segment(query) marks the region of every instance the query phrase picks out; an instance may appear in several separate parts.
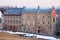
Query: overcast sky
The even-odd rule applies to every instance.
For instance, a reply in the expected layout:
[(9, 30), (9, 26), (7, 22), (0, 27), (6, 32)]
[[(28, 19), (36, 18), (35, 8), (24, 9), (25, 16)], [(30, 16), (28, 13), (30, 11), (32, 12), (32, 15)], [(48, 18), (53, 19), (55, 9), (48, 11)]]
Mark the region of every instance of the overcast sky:
[(0, 0), (0, 6), (16, 6), (20, 7), (24, 6), (29, 7), (37, 7), (39, 5), (41, 7), (50, 7), (55, 6), (56, 7), (60, 7), (60, 0)]

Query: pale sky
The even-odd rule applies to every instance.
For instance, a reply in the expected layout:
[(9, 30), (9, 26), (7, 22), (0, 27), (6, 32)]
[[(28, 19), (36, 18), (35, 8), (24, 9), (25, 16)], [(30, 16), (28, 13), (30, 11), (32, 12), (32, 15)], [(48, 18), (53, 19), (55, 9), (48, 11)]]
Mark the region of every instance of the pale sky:
[(60, 0), (0, 0), (0, 6), (16, 6), (20, 7), (24, 6), (29, 7), (38, 7), (36, 6), (45, 7), (50, 7), (55, 6), (56, 7), (60, 7)]

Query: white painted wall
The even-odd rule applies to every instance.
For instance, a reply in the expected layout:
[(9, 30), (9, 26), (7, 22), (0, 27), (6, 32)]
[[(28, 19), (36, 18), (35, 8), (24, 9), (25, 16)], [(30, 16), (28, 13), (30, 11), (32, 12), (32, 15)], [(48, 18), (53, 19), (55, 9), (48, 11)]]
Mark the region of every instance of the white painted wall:
[(3, 29), (3, 24), (2, 26), (3, 19), (1, 11), (0, 12), (0, 17), (2, 20), (2, 22), (0, 24), (0, 29)]

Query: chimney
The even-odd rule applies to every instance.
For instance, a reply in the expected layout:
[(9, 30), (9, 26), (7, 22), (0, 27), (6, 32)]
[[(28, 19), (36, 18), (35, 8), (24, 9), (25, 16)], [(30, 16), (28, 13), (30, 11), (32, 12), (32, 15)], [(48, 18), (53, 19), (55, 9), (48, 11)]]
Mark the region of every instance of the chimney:
[(23, 10), (24, 9), (27, 7), (23, 6)]
[(14, 7), (17, 8), (17, 6)]
[(40, 6), (38, 6), (37, 11), (39, 13)]
[(9, 9), (9, 6), (6, 8)]
[(53, 9), (55, 9), (53, 5), (52, 8)]
[(40, 7), (39, 5), (37, 9), (40, 9)]

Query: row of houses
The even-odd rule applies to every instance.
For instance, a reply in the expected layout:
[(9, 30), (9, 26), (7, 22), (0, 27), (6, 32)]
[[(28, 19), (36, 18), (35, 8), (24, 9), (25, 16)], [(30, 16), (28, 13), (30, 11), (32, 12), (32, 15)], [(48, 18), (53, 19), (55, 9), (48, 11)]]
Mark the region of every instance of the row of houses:
[(16, 31), (27, 32), (31, 33), (44, 34), (53, 35), (54, 33), (54, 32), (56, 25), (56, 11), (54, 7), (52, 7), (52, 10), (48, 9), (41, 9), (40, 7), (36, 8), (26, 8), (22, 7), (24, 8), (8, 8), (4, 11), (3, 15), (3, 19), (4, 23), (3, 22), (3, 27), (5, 30)]

